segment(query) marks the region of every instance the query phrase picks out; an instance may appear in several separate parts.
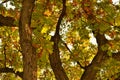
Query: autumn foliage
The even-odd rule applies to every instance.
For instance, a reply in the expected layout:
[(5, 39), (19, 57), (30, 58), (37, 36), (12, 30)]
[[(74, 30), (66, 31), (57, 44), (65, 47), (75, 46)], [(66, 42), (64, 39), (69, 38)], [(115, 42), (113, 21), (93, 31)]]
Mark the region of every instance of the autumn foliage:
[(1, 0), (0, 3), (0, 79), (3, 80), (61, 80), (120, 80), (120, 2), (113, 2), (116, 0)]

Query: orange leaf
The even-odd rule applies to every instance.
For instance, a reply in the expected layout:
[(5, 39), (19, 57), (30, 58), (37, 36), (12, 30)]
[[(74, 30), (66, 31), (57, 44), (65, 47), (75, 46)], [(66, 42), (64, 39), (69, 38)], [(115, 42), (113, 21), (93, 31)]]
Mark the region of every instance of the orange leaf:
[(45, 16), (50, 16), (52, 13), (48, 8), (44, 13)]

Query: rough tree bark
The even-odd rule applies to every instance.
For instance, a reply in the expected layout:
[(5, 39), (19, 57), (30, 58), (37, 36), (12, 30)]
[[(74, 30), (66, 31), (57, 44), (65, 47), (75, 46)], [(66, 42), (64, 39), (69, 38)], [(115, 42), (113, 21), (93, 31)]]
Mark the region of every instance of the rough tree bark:
[(35, 0), (23, 0), (22, 4), (22, 8), (20, 16), (19, 24), (19, 28), (20, 42), (21, 47), (22, 51), (23, 59), (23, 80), (37, 80), (37, 64), (36, 51), (34, 47), (32, 45), (32, 32), (30, 27), (31, 21), (32, 12), (34, 7), (34, 4)]
[(53, 52), (54, 53), (50, 54), (49, 55), (50, 64), (52, 68), (56, 78), (56, 80), (69, 80), (62, 66), (62, 64), (60, 58), (59, 49), (58, 45), (60, 38), (60, 36), (59, 31), (61, 22), (65, 14), (66, 10), (66, 0), (62, 0), (63, 2), (63, 7), (62, 12), (59, 18), (58, 22), (56, 26), (56, 30), (55, 34), (51, 39), (51, 41), (55, 42), (54, 43), (53, 48)]

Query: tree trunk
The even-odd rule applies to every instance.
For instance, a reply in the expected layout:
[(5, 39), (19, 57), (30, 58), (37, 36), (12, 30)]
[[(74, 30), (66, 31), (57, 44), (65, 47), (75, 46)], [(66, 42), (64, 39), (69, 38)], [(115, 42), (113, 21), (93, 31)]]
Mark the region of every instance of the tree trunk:
[(23, 0), (21, 14), (20, 13), (19, 27), (20, 43), (22, 51), (23, 59), (23, 80), (37, 80), (37, 66), (36, 51), (35, 49), (32, 45), (32, 32), (30, 28), (31, 20), (32, 13), (34, 5), (35, 0)]

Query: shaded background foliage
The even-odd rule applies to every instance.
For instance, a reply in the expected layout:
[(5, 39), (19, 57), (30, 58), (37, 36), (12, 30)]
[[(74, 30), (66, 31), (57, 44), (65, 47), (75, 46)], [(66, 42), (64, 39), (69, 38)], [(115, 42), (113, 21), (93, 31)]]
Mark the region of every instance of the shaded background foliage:
[[(119, 49), (120, 51), (120, 31), (119, 33), (120, 29), (119, 30), (120, 24), (120, 4), (113, 4), (112, 0), (100, 0), (102, 1), (96, 0), (67, 0), (66, 5), (66, 12), (60, 26), (60, 38), (61, 38), (58, 45), (59, 47), (60, 52), (60, 56), (62, 63), (62, 65), (67, 75), (70, 80), (77, 80), (81, 78), (81, 76), (84, 76), (84, 73), (88, 75), (91, 73), (85, 73), (89, 68), (94, 71), (97, 70), (96, 75), (96, 80), (105, 80), (110, 79), (114, 80), (120, 77), (120, 61), (119, 63), (120, 54)], [(35, 5), (32, 16), (31, 24), (31, 28), (33, 32), (32, 37), (32, 44), (36, 49), (38, 61), (37, 63), (38, 67), (38, 79), (43, 80), (47, 79), (50, 80), (55, 79), (54, 73), (53, 72), (50, 66), (49, 55), (53, 53), (53, 44), (55, 44), (51, 41), (51, 37), (54, 36), (56, 30), (56, 26), (63, 7), (62, 5), (62, 1), (60, 0), (36, 0)], [(21, 2), (23, 1), (21, 0), (12, 0), (6, 1), (8, 0), (5, 1), (7, 2), (1, 1), (0, 8), (0, 42), (0, 70), (1, 74), (0, 75), (2, 80), (7, 80), (9, 79), (14, 80), (18, 79), (17, 80), (21, 79), (19, 74), (17, 71), (22, 72), (23, 70), (22, 66), (23, 66), (21, 50), (19, 42), (18, 23), (20, 14), (20, 10), (22, 6)], [(5, 8), (9, 6), (7, 3), (8, 3), (9, 1), (10, 5), (14, 6), (14, 8)], [(101, 58), (98, 60), (100, 61), (95, 61), (95, 57), (98, 53), (99, 54), (97, 58)], [(2, 70), (4, 68), (8, 68), (12, 69), (11, 71), (7, 70), (8, 71)], [(91, 42), (92, 37), (96, 38), (95, 39), (95, 43)], [(5, 19), (7, 18), (8, 20)], [(96, 65), (99, 64), (101, 65)], [(10, 72), (12, 73), (7, 73)], [(10, 74), (13, 73), (15, 74)]]

